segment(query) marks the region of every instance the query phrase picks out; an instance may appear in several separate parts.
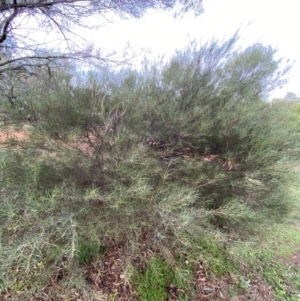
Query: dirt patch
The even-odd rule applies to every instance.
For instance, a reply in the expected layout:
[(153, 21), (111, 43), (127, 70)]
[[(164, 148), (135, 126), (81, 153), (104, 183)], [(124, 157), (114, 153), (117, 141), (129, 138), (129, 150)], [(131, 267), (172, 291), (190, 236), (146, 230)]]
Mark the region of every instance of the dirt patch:
[(116, 301), (127, 301), (136, 300), (137, 294), (128, 283), (126, 278), (126, 274), (124, 270), (126, 266), (126, 260), (129, 260), (126, 256), (126, 246), (121, 244), (112, 248), (106, 255), (103, 261), (99, 263), (94, 263), (84, 268), (86, 279), (89, 284), (94, 291), (101, 291), (107, 298), (108, 301), (110, 297), (111, 298)]
[(211, 281), (209, 276), (205, 268), (200, 265), (198, 270), (196, 271), (195, 276), (195, 285), (197, 293), (196, 297), (194, 301), (199, 301), (220, 300), (224, 298), (224, 296), (221, 290), (221, 283), (216, 283)]
[[(19, 149), (19, 145), (20, 146), (24, 145), (24, 143), (29, 142), (29, 138), (30, 134), (28, 130), (18, 130), (11, 128), (0, 130), (0, 144), (4, 147), (11, 147), (14, 149)], [(84, 138), (78, 139), (78, 143), (70, 143), (66, 141), (57, 134), (55, 139), (45, 139), (44, 144), (49, 144), (54, 145), (58, 147), (64, 146), (73, 149), (75, 149), (81, 152), (86, 156), (93, 157), (94, 151), (93, 145), (95, 144), (95, 137), (91, 140)]]
[(300, 269), (300, 249), (295, 252), (291, 254), (288, 256), (276, 258), (276, 262), (277, 261), (288, 266), (288, 268), (296, 267), (296, 268)]
[[(249, 288), (245, 293), (244, 295), (239, 297), (240, 298), (236, 300), (242, 301), (246, 300), (265, 301), (270, 301), (274, 300), (272, 293), (272, 286), (271, 286), (264, 281), (259, 275), (256, 279), (252, 280), (249, 284)], [(233, 298), (232, 301), (234, 300)]]
[(23, 130), (17, 131), (19, 130), (11, 129), (0, 130), (0, 144), (6, 144), (10, 142), (13, 140), (17, 142), (23, 142), (27, 140), (28, 140), (29, 136), (28, 132)]
[(272, 287), (269, 285), (259, 277), (249, 282), (249, 287), (246, 289), (239, 289), (229, 275), (226, 279), (226, 277), (222, 279), (218, 279), (212, 283), (207, 277), (204, 273), (204, 269), (197, 272), (198, 276), (197, 281), (197, 291), (198, 293), (196, 299), (192, 301), (225, 301), (246, 301), (250, 300), (255, 301), (273, 301), (274, 299), (272, 295)]

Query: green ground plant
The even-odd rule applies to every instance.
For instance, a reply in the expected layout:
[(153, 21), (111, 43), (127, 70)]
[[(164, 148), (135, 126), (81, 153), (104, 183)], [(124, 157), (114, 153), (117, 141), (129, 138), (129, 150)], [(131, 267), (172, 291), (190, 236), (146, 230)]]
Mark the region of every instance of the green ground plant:
[[(300, 238), (298, 226), (294, 219), (289, 222), (282, 223), (265, 230), (265, 236), (254, 236), (246, 241), (236, 241), (231, 244), (228, 251), (232, 254), (233, 261), (241, 266), (244, 276), (250, 284), (259, 276), (263, 278), (272, 288), (274, 300), (298, 300), (300, 285), (299, 279), (300, 275), (300, 269), (297, 263), (292, 259), (298, 255), (299, 249)], [(295, 202), (295, 210), (298, 210), (298, 204)], [(296, 184), (293, 189), (298, 186)], [(296, 191), (299, 195), (299, 190)]]
[[(168, 296), (167, 290), (173, 287), (178, 287), (179, 293), (178, 300), (187, 300), (191, 297), (190, 292), (192, 288), (189, 282), (192, 278), (192, 271), (186, 268), (182, 271), (176, 271), (169, 263), (165, 262), (159, 257), (152, 257), (148, 262), (146, 269), (142, 274), (138, 274), (136, 282), (137, 287), (137, 291), (139, 294), (141, 301), (167, 300)], [(185, 278), (178, 277), (178, 272), (184, 272)]]

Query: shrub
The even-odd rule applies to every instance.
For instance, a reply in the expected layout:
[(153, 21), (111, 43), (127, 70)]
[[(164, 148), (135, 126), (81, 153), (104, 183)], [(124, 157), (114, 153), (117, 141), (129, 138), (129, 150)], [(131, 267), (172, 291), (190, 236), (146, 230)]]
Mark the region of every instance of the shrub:
[[(97, 83), (92, 79), (83, 85), (71, 89), (69, 81), (62, 81), (54, 88), (45, 91), (42, 102), (39, 96), (32, 104), (37, 118), (31, 129), (30, 142), (25, 150), (2, 152), (1, 172), (4, 196), (1, 200), (0, 218), (2, 230), (6, 270), (18, 266), (35, 267), (40, 260), (44, 268), (53, 267), (53, 257), (66, 257), (70, 262), (74, 257), (81, 263), (89, 263), (98, 251), (98, 246), (106, 245), (107, 241), (126, 241), (132, 253), (138, 253), (142, 235), (147, 232), (147, 246), (163, 257), (150, 263), (146, 277), (155, 278), (166, 270), (168, 275), (173, 253), (181, 258), (187, 257), (193, 263), (206, 260), (215, 274), (223, 274), (232, 267), (222, 250), (223, 244), (213, 237), (221, 231), (243, 237), (260, 230), (262, 226), (283, 220), (293, 208), (293, 197), (288, 189), (294, 180), (289, 170), (291, 162), (296, 159), (299, 151), (298, 117), (291, 106), (263, 101), (263, 97), (279, 80), (276, 74), (281, 62), (274, 59), (274, 52), (268, 47), (256, 45), (239, 52), (234, 48), (236, 37), (222, 43), (214, 41), (199, 49), (195, 48), (179, 53), (164, 65), (156, 65), (141, 72), (125, 71), (111, 73), (111, 77), (102, 77)], [(161, 277), (156, 299), (166, 297), (162, 287), (171, 279)], [(5, 274), (7, 283), (13, 282), (22, 269), (15, 269), (16, 275)], [(44, 149), (36, 156), (31, 152), (37, 147)], [(208, 253), (212, 253), (215, 260), (210, 260)], [(146, 294), (143, 284), (140, 289)]]

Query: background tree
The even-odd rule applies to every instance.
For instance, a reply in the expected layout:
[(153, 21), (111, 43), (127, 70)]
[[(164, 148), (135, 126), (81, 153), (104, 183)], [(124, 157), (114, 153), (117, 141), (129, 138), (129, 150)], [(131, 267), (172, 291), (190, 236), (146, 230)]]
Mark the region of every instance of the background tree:
[[(202, 0), (121, 0), (100, 1), (96, 0), (2, 0), (0, 4), (0, 89), (5, 98), (11, 102), (18, 96), (14, 93), (15, 82), (19, 82), (25, 73), (32, 75), (38, 75), (41, 66), (47, 66), (49, 72), (44, 75), (51, 76), (51, 69), (55, 66), (65, 64), (61, 61), (70, 60), (82, 60), (100, 64), (114, 62), (112, 54), (105, 54), (94, 46), (92, 42), (88, 41), (78, 34), (82, 28), (89, 29), (98, 28), (100, 23), (112, 13), (124, 18), (131, 17), (140, 18), (147, 9), (159, 9), (168, 10), (177, 7), (177, 14), (192, 10), (197, 14), (202, 13)], [(48, 37), (54, 35), (55, 40), (50, 41)]]
[(284, 98), (285, 101), (290, 101), (295, 102), (300, 101), (300, 97), (298, 96), (293, 92), (287, 92)]
[[(3, 0), (0, 5), (0, 55), (2, 59), (0, 65), (1, 73), (10, 70), (29, 70), (36, 65), (45, 64), (59, 58), (85, 58), (91, 56), (101, 59), (99, 53), (92, 51), (91, 43), (85, 41), (75, 33), (75, 28), (81, 27), (88, 28), (97, 28), (100, 22), (95, 17), (92, 22), (90, 17), (94, 16), (103, 20), (103, 17), (109, 13), (114, 13), (124, 18), (129, 17), (141, 17), (146, 10), (152, 8), (165, 10), (174, 8), (177, 5), (179, 12), (184, 12), (193, 9), (196, 15), (202, 12), (202, 0), (193, 1), (191, 0), (125, 0), (121, 1), (113, 0), (108, 1), (86, 0)], [(40, 40), (32, 35), (37, 32), (49, 34), (53, 32), (58, 33), (64, 42), (65, 52), (56, 45), (46, 49)]]

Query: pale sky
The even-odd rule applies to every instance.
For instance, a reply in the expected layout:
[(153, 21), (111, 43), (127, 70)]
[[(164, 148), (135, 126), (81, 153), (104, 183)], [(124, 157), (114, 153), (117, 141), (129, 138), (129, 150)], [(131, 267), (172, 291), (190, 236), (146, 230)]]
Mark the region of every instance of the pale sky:
[[(98, 46), (111, 50), (119, 51), (124, 48), (127, 41), (137, 49), (146, 48), (159, 55), (171, 55), (177, 49), (181, 49), (185, 47), (192, 38), (198, 41), (206, 41), (214, 36), (219, 38), (228, 37), (240, 27), (242, 28), (241, 43), (245, 45), (257, 42), (261, 42), (266, 45), (272, 45), (278, 49), (280, 55), (296, 61), (290, 76), (290, 82), (282, 89), (275, 92), (272, 96), (279, 97), (284, 97), (287, 92), (293, 92), (300, 96), (300, 42), (298, 40), (300, 25), (300, 0), (287, 0), (283, 1), (275, 0), (204, 0), (204, 13), (196, 18), (191, 14), (185, 15), (183, 18), (174, 20), (172, 14), (163, 12), (149, 11), (142, 19), (117, 20), (112, 23), (93, 32), (91, 37)], [(246, 25), (251, 22), (249, 26)]]

